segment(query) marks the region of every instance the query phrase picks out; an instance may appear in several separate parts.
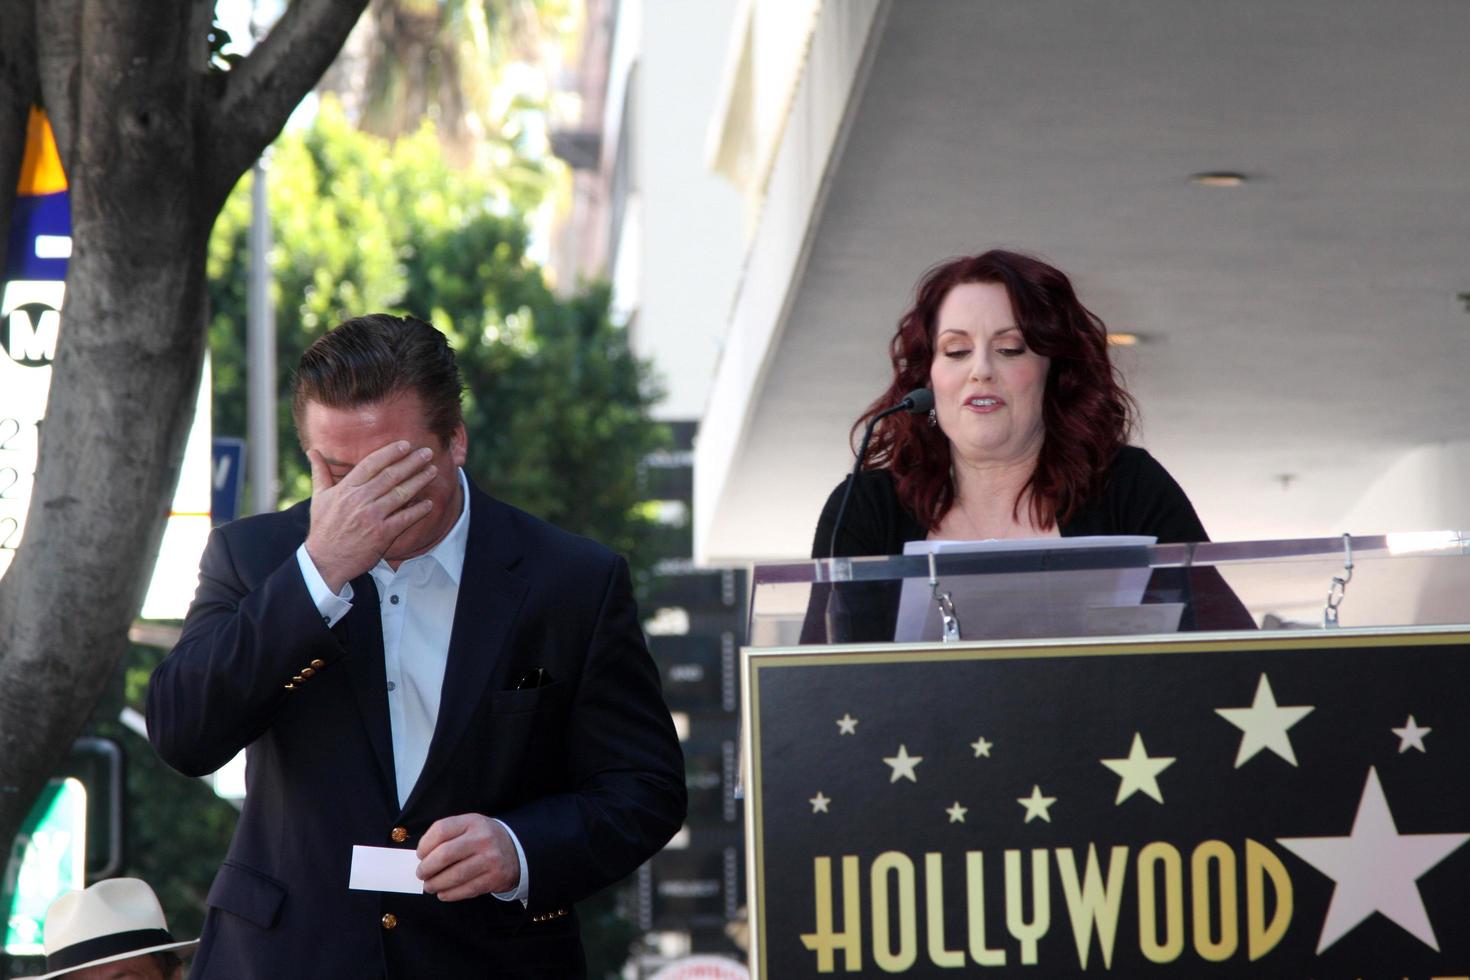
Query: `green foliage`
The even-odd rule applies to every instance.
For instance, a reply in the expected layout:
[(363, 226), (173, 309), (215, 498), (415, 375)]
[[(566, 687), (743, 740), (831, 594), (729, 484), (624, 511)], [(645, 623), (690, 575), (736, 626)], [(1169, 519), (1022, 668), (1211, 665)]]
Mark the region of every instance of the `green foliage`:
[[(274, 245), (270, 258), (277, 315), (282, 504), (305, 498), (310, 492), (309, 470), (290, 432), (289, 375), (304, 348), (338, 321), (369, 311), (411, 313), (428, 319), (451, 337), (469, 388), (464, 405), (470, 448), (466, 471), (483, 490), (569, 530), (593, 537), (628, 555), (636, 570), (648, 568), (652, 523), (638, 507), (643, 498), (641, 459), (667, 444), (667, 431), (646, 417), (656, 392), (647, 366), (632, 355), (624, 331), (609, 320), (607, 287), (594, 284), (568, 300), (553, 295), (539, 268), (527, 258), (527, 232), (509, 189), (482, 175), (449, 167), (429, 126), (395, 144), (355, 131), (329, 100), (310, 129), (284, 137), (273, 151), (268, 178)], [(250, 188), (248, 177), (233, 193), (216, 225), (209, 256), (215, 433), (244, 436), (245, 279)]]
[(621, 883), (607, 888), (578, 903), (577, 910), (589, 978), (593, 980), (621, 980), (623, 967), (629, 957), (629, 952), (641, 933), (636, 924), (636, 912), (633, 908), (636, 875)]
[(435, 120), (442, 148), (456, 164), (494, 172), (523, 212), (555, 188), (566, 169), (547, 150), (545, 130), (551, 99), (545, 68), (551, 49), (561, 48), (561, 62), (570, 63), (581, 17), (580, 5), (568, 0), (377, 0), (368, 7), (359, 28), (366, 38), (353, 69), (328, 76), (329, 90), (351, 95), (358, 129), (391, 139), (413, 134), (425, 118)]

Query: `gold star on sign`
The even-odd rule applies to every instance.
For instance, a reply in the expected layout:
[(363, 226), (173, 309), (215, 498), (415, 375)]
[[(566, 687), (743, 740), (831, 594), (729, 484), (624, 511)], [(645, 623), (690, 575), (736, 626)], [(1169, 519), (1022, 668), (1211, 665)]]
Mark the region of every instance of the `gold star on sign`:
[(1136, 792), (1141, 791), (1161, 804), (1164, 802), (1156, 777), (1177, 760), (1173, 757), (1148, 757), (1140, 733), (1135, 732), (1129, 755), (1122, 759), (1100, 759), (1102, 764), (1122, 777), (1115, 804), (1118, 805)]
[(950, 808), (947, 808), (945, 812), (949, 815), (950, 823), (963, 823), (967, 812), (968, 808), (961, 806), (957, 800)]
[(855, 734), (858, 719), (852, 718), (849, 713), (845, 713), (843, 717), (835, 721), (839, 729), (839, 734), (844, 735), (850, 735)]
[(818, 794), (808, 801), (812, 807), (812, 813), (829, 813), (828, 807), (831, 801), (830, 798), (825, 797), (823, 793), (819, 790)]
[(1411, 747), (1415, 748), (1422, 753), (1427, 753), (1423, 740), (1424, 736), (1431, 732), (1432, 728), (1418, 726), (1412, 713), (1408, 718), (1404, 727), (1391, 729), (1394, 734), (1400, 737), (1399, 753), (1404, 753)]
[(1266, 673), (1262, 673), (1250, 708), (1222, 708), (1215, 711), (1243, 732), (1234, 768), (1239, 768), (1263, 749), (1268, 749), (1295, 767), (1297, 762), (1287, 731), (1313, 710), (1314, 706), (1278, 707)]
[(915, 767), (922, 761), (923, 757), (917, 756), (908, 756), (905, 745), (901, 744), (897, 755), (893, 757), (886, 757), (882, 760), (892, 768), (890, 783), (896, 782), (901, 778), (906, 778), (912, 782), (917, 782)]
[(1025, 823), (1029, 823), (1034, 818), (1039, 817), (1050, 824), (1049, 808), (1056, 802), (1056, 797), (1047, 797), (1042, 795), (1038, 785), (1034, 785), (1032, 794), (1027, 798), (1018, 798), (1017, 802), (1021, 804), (1026, 810)]
[(994, 744), (987, 740), (982, 736), (970, 744), (974, 751), (974, 757), (978, 758), (983, 757), (990, 758), (990, 751)]

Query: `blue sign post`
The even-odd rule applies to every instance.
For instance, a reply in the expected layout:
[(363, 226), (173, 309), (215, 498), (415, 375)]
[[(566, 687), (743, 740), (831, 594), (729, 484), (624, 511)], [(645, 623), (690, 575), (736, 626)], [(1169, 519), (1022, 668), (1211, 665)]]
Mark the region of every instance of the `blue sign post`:
[(244, 457), (245, 441), (239, 438), (215, 436), (212, 441), (211, 495), (211, 525), (216, 526), (238, 518), (244, 479)]

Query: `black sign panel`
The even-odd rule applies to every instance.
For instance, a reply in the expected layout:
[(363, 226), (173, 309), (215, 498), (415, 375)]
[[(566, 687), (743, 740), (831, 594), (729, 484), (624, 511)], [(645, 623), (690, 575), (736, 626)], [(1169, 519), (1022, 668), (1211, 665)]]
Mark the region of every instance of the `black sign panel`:
[(735, 710), (735, 669), (737, 653), (733, 634), (711, 636), (662, 636), (650, 638), (650, 650), (660, 669), (665, 699), (672, 710), (721, 712)]
[(702, 826), (731, 823), (737, 820), (738, 812), (733, 792), (736, 775), (737, 757), (734, 726), (729, 724), (729, 739), (700, 738), (685, 742), (683, 746), (688, 797), (688, 810), (686, 821), (690, 826)]
[(736, 918), (743, 903), (741, 845), (740, 835), (735, 828), (697, 829), (691, 830), (684, 847), (669, 847), (657, 854), (645, 867), (648, 872), (639, 882), (648, 893), (652, 929), (704, 927), (720, 927)]
[(1470, 633), (1422, 632), (1370, 635), (1343, 631), (1309, 635), (1257, 634), (1230, 641), (1164, 642), (769, 655), (749, 651), (751, 855), (756, 867), (755, 966), (763, 977), (795, 978), (828, 975), (939, 977), (990, 967), (998, 975), (1046, 978), (1103, 973), (1126, 977), (1441, 978), (1470, 976)]

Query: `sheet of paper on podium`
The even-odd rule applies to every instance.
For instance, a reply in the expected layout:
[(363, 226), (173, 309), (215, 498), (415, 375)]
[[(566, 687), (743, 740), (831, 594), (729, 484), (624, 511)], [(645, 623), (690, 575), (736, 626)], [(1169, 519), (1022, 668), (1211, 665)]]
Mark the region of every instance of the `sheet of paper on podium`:
[[(950, 593), (964, 639), (984, 639), (1162, 633), (1175, 631), (1183, 608), (1180, 602), (1140, 605), (1152, 571), (1146, 562), (1133, 567), (940, 576), (940, 590)], [(904, 554), (1022, 554), (1030, 552), (1106, 548), (1143, 548), (1157, 543), (1154, 536), (1133, 535), (967, 541), (909, 541)], [(927, 579), (910, 578), (903, 581), (894, 639), (899, 642), (933, 641), (941, 639), (940, 616)]]

